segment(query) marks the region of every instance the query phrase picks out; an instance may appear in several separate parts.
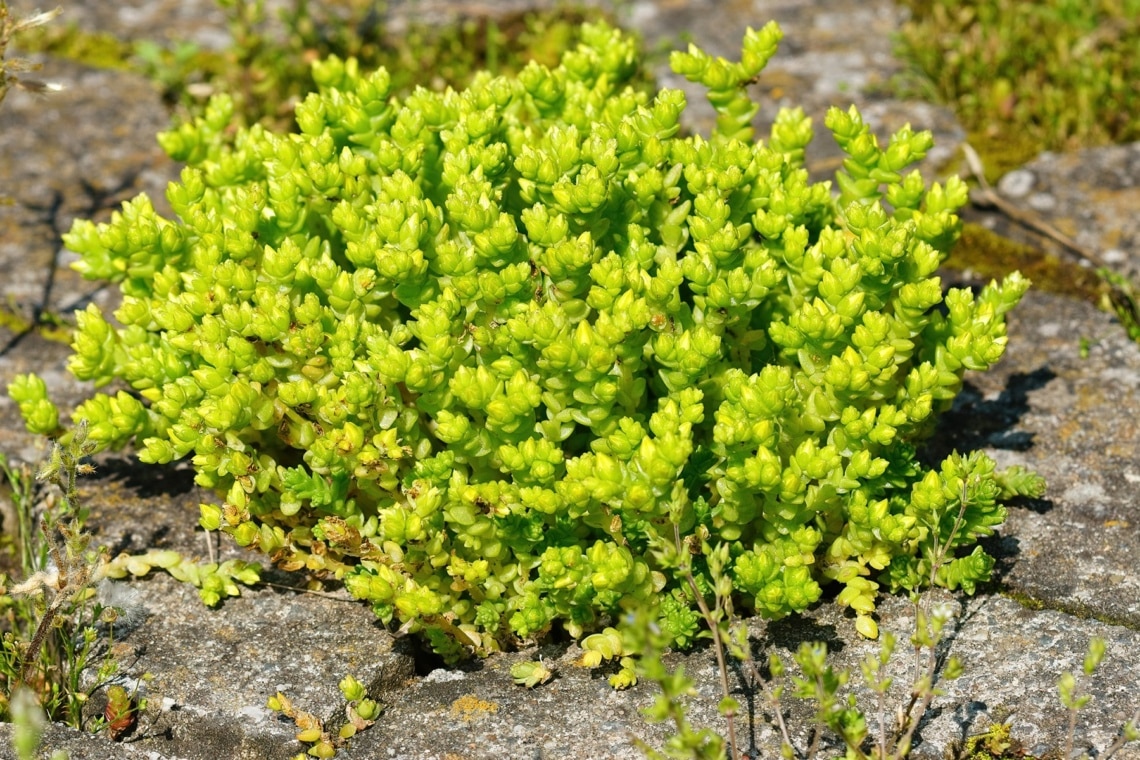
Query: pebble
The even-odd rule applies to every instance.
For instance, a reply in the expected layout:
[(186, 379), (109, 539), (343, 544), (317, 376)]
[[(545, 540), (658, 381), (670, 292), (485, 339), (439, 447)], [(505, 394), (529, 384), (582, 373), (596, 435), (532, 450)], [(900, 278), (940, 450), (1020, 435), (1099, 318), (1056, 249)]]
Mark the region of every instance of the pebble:
[(1003, 176), (999, 182), (998, 189), (1006, 197), (1012, 199), (1020, 199), (1029, 194), (1035, 184), (1036, 178), (1032, 172), (1023, 169), (1019, 169), (1010, 172)]

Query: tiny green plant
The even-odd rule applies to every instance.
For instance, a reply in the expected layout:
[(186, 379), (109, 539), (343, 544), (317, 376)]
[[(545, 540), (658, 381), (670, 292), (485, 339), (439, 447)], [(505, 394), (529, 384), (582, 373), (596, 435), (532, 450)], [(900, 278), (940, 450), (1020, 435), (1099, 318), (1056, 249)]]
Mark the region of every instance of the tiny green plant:
[[(1101, 664), (1106, 652), (1106, 645), (1103, 639), (1093, 638), (1090, 642), (1082, 667), (1081, 677), (1066, 671), (1060, 678), (1058, 684), (1058, 692), (1061, 703), (1069, 712), (1069, 723), (1062, 757), (1073, 758), (1073, 747), (1080, 711), (1087, 707), (1093, 698), (1086, 691), (1088, 679), (1092, 678)], [(1111, 744), (1097, 753), (1096, 757), (1108, 760), (1127, 744), (1133, 741), (1140, 741), (1140, 704), (1134, 713), (1122, 726), (1117, 736)], [(1081, 753), (1081, 760), (1089, 758), (1088, 753)]]
[(145, 576), (156, 568), (161, 569), (180, 582), (187, 583), (197, 588), (201, 600), (208, 606), (216, 606), (226, 598), (240, 595), (240, 586), (255, 586), (261, 581), (260, 565), (233, 558), (222, 562), (197, 562), (176, 551), (168, 550), (149, 550), (141, 554), (122, 554), (105, 562), (101, 569), (102, 577), (113, 579)]
[(1021, 744), (1013, 735), (1011, 725), (1007, 722), (995, 722), (985, 731), (968, 737), (963, 746), (964, 756), (970, 760), (1009, 760), (1028, 756)]
[(135, 695), (119, 684), (112, 684), (106, 688), (106, 705), (102, 716), (107, 728), (108, 734), (111, 739), (117, 741), (133, 731), (136, 726), (140, 709), (144, 709), (146, 705), (139, 705)]
[(48, 461), (36, 477), (56, 486), (57, 491), (49, 494), (39, 517), (34, 513), (33, 483), (28, 469), (13, 467), (0, 455), (0, 469), (12, 489), (13, 511), (16, 516), (14, 550), (25, 580), (15, 584), (6, 576), (0, 576), (0, 584), (5, 590), (2, 606), (3, 645), (0, 651), (0, 718), (7, 718), (10, 695), (21, 688), (32, 692), (50, 717), (76, 727), (83, 725), (83, 707), (90, 695), (116, 673), (119, 666), (111, 654), (115, 621), (120, 612), (97, 601), (93, 584), (99, 580), (103, 559), (100, 551), (89, 548), (89, 536), (85, 530), (86, 510), (79, 504), (76, 478), (91, 470), (82, 460), (94, 447), (86, 437), (85, 425), (80, 424), (67, 446), (55, 445)]
[[(671, 57), (674, 70), (705, 87), (719, 117), (709, 138), (679, 134), (685, 94), (639, 88), (637, 42), (605, 24), (586, 24), (579, 45), (552, 67), (532, 61), (515, 76), (477, 74), (465, 90), (393, 92), (391, 74), (335, 57), (312, 64), (317, 91), (296, 106), (297, 133), (240, 126), (232, 98), (216, 95), (201, 117), (160, 135), (162, 147), (188, 167), (166, 193), (176, 216), (163, 218), (142, 195), (103, 225), (79, 220), (65, 238), (85, 276), (118, 282), (125, 297), (113, 320), (93, 305), (80, 313), (69, 367), (78, 378), (123, 388), (91, 397), (74, 412), (102, 448), (135, 444), (143, 461), (159, 464), (190, 456), (198, 483), (220, 495), (201, 509), (201, 524), (266, 553), (280, 565), (340, 581), (386, 623), (417, 634), (448, 661), (569, 633), (595, 662), (618, 661), (617, 687), (635, 679), (625, 611), (643, 605), (660, 610), (675, 644), (693, 637), (708, 587), (743, 611), (774, 619), (807, 609), (830, 583), (864, 635), (877, 635), (873, 613), (879, 593), (935, 586), (972, 591), (988, 578), (993, 561), (976, 542), (1003, 521), (1005, 499), (1040, 492), (1040, 479), (1018, 469), (1001, 471), (983, 453), (953, 454), (932, 468), (916, 451), (961, 388), (964, 372), (991, 367), (1006, 348), (1005, 317), (1029, 286), (1018, 273), (979, 290), (943, 290), (935, 271), (958, 235), (966, 188), (957, 178), (929, 186), (909, 166), (930, 150), (932, 137), (905, 127), (882, 145), (856, 110), (832, 109), (824, 123), (848, 156), (832, 184), (811, 182), (803, 163), (813, 126), (800, 110), (782, 110), (767, 140), (754, 140), (748, 87), (775, 52), (782, 33), (775, 24), (746, 32), (738, 63), (692, 48)], [(22, 375), (8, 389), (33, 430), (55, 431), (60, 419), (41, 379)]]
[(1137, 292), (1137, 285), (1126, 276), (1102, 268), (1098, 273), (1111, 287), (1104, 299), (1108, 302), (1102, 305), (1106, 310), (1114, 312), (1131, 339), (1135, 341), (1140, 341), (1140, 307)]
[(40, 747), (43, 733), (46, 728), (47, 718), (34, 693), (28, 687), (20, 686), (13, 691), (7, 704), (8, 718), (13, 725), (12, 738), (12, 747), (19, 760), (33, 760)]
[[(666, 747), (667, 756), (701, 758), (740, 755), (734, 719), (739, 706), (730, 687), (727, 660), (729, 653), (742, 664), (751, 688), (761, 693), (776, 719), (781, 738), (780, 752), (783, 757), (815, 758), (827, 729), (840, 738), (852, 760), (901, 760), (909, 755), (914, 733), (938, 693), (938, 681), (956, 679), (962, 672), (961, 664), (953, 656), (939, 667), (938, 650), (952, 616), (948, 605), (933, 607), (920, 601), (918, 593), (913, 594), (915, 625), (911, 636), (917, 673), (911, 689), (909, 703), (890, 721), (887, 702), (893, 679), (884, 671), (896, 647), (896, 638), (889, 632), (883, 635), (879, 652), (862, 662), (864, 682), (877, 699), (877, 721), (870, 722), (851, 696), (843, 700), (839, 694), (851, 675), (845, 671), (835, 671), (827, 662), (827, 647), (818, 641), (803, 644), (793, 658), (803, 675), (795, 679), (793, 695), (816, 703), (815, 720), (808, 746), (801, 754), (795, 746), (783, 718), (782, 686), (773, 686), (755, 664), (746, 628), (732, 606), (732, 580), (726, 572), (729, 549), (723, 542), (713, 548), (704, 540), (699, 551), (685, 551), (677, 529), (673, 546), (658, 548), (664, 565), (678, 564), (708, 628), (720, 675), (722, 698), (719, 708), (726, 721), (726, 740), (723, 744), (690, 727), (679, 699), (689, 685), (682, 673), (667, 673), (656, 657), (645, 658), (641, 671), (660, 685), (663, 692), (647, 716), (656, 722), (670, 717), (679, 728), (674, 742)], [(959, 498), (944, 503), (930, 515), (930, 525), (948, 523), (949, 532), (934, 545), (926, 558), (931, 588), (948, 561), (972, 499), (979, 498), (968, 477), (955, 483)], [(691, 572), (693, 554), (706, 558), (712, 587), (704, 591)], [(773, 653), (768, 664), (772, 680), (780, 679), (786, 671), (785, 663)], [(660, 637), (648, 638), (652, 649), (658, 645)], [(1040, 490), (1042, 482), (1026, 486), (1032, 490)], [(661, 757), (660, 753), (650, 750), (650, 757)], [(703, 598), (710, 594), (711, 604)]]
[[(934, 605), (928, 610), (916, 603), (915, 629), (911, 637), (918, 669), (906, 705), (893, 708), (887, 699), (894, 680), (884, 674), (897, 642), (891, 633), (884, 633), (878, 653), (868, 656), (861, 665), (865, 685), (875, 697), (874, 709), (865, 711), (852, 694), (842, 692), (853, 675), (847, 670), (836, 670), (829, 664), (827, 647), (819, 642), (804, 643), (792, 657), (800, 673), (792, 678), (791, 694), (816, 705), (805, 741), (798, 745), (793, 739), (795, 732), (786, 722), (782, 699), (787, 689), (788, 668), (778, 655), (770, 655), (766, 675), (754, 664), (742, 623), (735, 621), (725, 629), (733, 633), (738, 643), (727, 648), (741, 660), (747, 679), (745, 687), (760, 695), (780, 737), (780, 757), (811, 760), (825, 751), (829, 738), (838, 740), (851, 760), (902, 760), (909, 757), (914, 733), (940, 692), (938, 682), (959, 677), (965, 668), (952, 658), (936, 668), (938, 653), (953, 616), (950, 605)], [(719, 708), (728, 722), (725, 738), (708, 728), (697, 729), (688, 721), (686, 701), (693, 696), (693, 683), (680, 668), (671, 672), (661, 663), (659, 646), (665, 639), (654, 623), (640, 627), (650, 639), (642, 650), (652, 654), (639, 661), (639, 673), (660, 686), (661, 693), (646, 715), (653, 722), (672, 720), (677, 730), (659, 751), (639, 741), (639, 746), (653, 759), (714, 760), (741, 756), (732, 726), (735, 699), (726, 695)], [(1081, 687), (1094, 674), (1106, 651), (1103, 640), (1091, 641), (1080, 678), (1066, 671), (1057, 683), (1061, 703), (1070, 713), (1062, 744), (1054, 747), (1058, 757), (1073, 757), (1079, 714), (1092, 699)], [(964, 757), (979, 760), (1011, 760), (1029, 757), (1010, 723), (996, 723), (984, 732), (970, 737), (960, 746)], [(1113, 741), (1094, 755), (1099, 758), (1111, 758), (1129, 743), (1140, 740), (1140, 707), (1124, 722)], [(1082, 752), (1082, 760), (1091, 756)]]
[(554, 677), (554, 672), (547, 667), (540, 659), (539, 661), (530, 661), (517, 663), (511, 667), (510, 674), (515, 683), (530, 688), (546, 683)]
[[(693, 683), (681, 669), (670, 671), (660, 661), (661, 646), (671, 638), (662, 635), (660, 620), (637, 626), (645, 638), (639, 646), (648, 654), (638, 663), (639, 674), (657, 683), (661, 691), (654, 705), (644, 712), (652, 722), (672, 720), (677, 730), (659, 751), (640, 741), (638, 745), (653, 759), (717, 760), (741, 756), (732, 721), (737, 705), (728, 688), (723, 658), (730, 651), (741, 663), (746, 679), (745, 688), (760, 695), (780, 735), (780, 757), (811, 760), (824, 751), (828, 737), (839, 740), (851, 760), (903, 760), (909, 757), (915, 732), (940, 693), (938, 683), (958, 678), (966, 669), (956, 658), (938, 659), (953, 617), (952, 604), (932, 605), (914, 598), (915, 623), (911, 638), (916, 668), (907, 703), (892, 710), (888, 700), (895, 679), (885, 674), (897, 643), (890, 631), (883, 634), (878, 653), (869, 656), (860, 664), (865, 686), (875, 696), (874, 710), (864, 710), (853, 694), (842, 693), (852, 674), (846, 670), (836, 670), (829, 664), (827, 646), (820, 642), (803, 643), (793, 657), (801, 675), (793, 677), (791, 694), (816, 705), (806, 741), (797, 746), (786, 720), (782, 699), (787, 689), (787, 666), (777, 654), (770, 654), (766, 675), (756, 666), (743, 622), (730, 616), (705, 614), (722, 629), (722, 636), (712, 639), (722, 677), (723, 698), (719, 707), (727, 722), (724, 738), (708, 728), (697, 729), (688, 721), (686, 700), (693, 695)], [(1092, 700), (1085, 689), (1105, 656), (1105, 641), (1095, 638), (1090, 642), (1080, 677), (1065, 671), (1057, 682), (1060, 702), (1070, 713), (1062, 744), (1054, 747), (1060, 757), (1073, 757), (1079, 714)], [(979, 760), (1032, 759), (1015, 736), (1011, 724), (1005, 721), (967, 739), (961, 746), (963, 757)], [(1109, 759), (1129, 743), (1140, 740), (1140, 706), (1122, 725), (1112, 742), (1094, 756)]]
[[(100, 578), (115, 579), (144, 576), (156, 568), (163, 570), (176, 579), (196, 587), (203, 602), (209, 606), (217, 606), (223, 599), (240, 594), (239, 584), (249, 586), (257, 584), (260, 580), (260, 568), (258, 564), (235, 559), (218, 562), (198, 563), (173, 550), (150, 550), (141, 554), (122, 554), (111, 559), (101, 558), (98, 570)], [(34, 398), (45, 388), (39, 378), (32, 378), (27, 382), (20, 380), (10, 389), (12, 399), (30, 399), (23, 408), (38, 430), (60, 433), (58, 411), (50, 404)], [(28, 542), (34, 534), (28, 522), (31, 518), (29, 510), (18, 507), (15, 511), (21, 521), (19, 534), (26, 541), (21, 548), (25, 575), (32, 575), (34, 564), (29, 559), (35, 551)], [(29, 479), (26, 473), (12, 470), (2, 459), (9, 482), (16, 487), (25, 489), (20, 496), (24, 504), (30, 498)], [(72, 529), (82, 535), (82, 518), (85, 513), (80, 510), (78, 526)], [(217, 530), (218, 525), (205, 520), (203, 526), (208, 530)], [(86, 437), (86, 423), (80, 423), (80, 428)]]
[[(846, 670), (836, 671), (828, 662), (827, 646), (820, 642), (803, 643), (793, 658), (801, 674), (793, 679), (792, 694), (817, 706), (806, 745), (797, 748), (785, 719), (783, 704), (787, 666), (775, 652), (769, 656), (767, 677), (757, 668), (745, 625), (733, 609), (730, 580), (725, 574), (725, 546), (702, 543), (699, 551), (682, 548), (678, 532), (673, 547), (663, 546), (657, 549), (664, 565), (679, 567), (697, 601), (716, 655), (722, 693), (719, 710), (727, 725), (724, 738), (707, 728), (697, 729), (688, 721), (685, 699), (692, 694), (692, 682), (681, 669), (669, 672), (659, 656), (664, 646), (677, 639), (665, 630), (672, 622), (665, 615), (630, 627), (638, 638), (634, 646), (649, 654), (638, 663), (639, 674), (657, 683), (662, 691), (645, 716), (653, 722), (672, 720), (677, 730), (660, 751), (638, 742), (649, 758), (705, 760), (741, 757), (734, 721), (739, 705), (729, 685), (727, 655), (737, 658), (746, 677), (746, 688), (761, 695), (779, 732), (781, 757), (811, 760), (819, 754), (828, 731), (841, 742), (850, 760), (901, 760), (910, 756), (914, 734), (940, 692), (939, 683), (960, 677), (965, 667), (955, 656), (940, 660), (940, 650), (954, 616), (950, 604), (935, 604), (913, 592), (914, 627), (911, 635), (916, 673), (906, 705), (892, 711), (888, 702), (894, 679), (885, 672), (897, 645), (894, 634), (885, 632), (878, 653), (869, 656), (860, 664), (865, 686), (875, 697), (876, 705), (869, 718), (852, 694), (841, 694), (852, 675)], [(1066, 671), (1057, 683), (1061, 703), (1070, 713), (1062, 757), (1072, 757), (1079, 713), (1092, 700), (1085, 688), (1104, 658), (1106, 647), (1102, 639), (1091, 640), (1079, 678)], [(955, 486), (960, 489), (956, 504), (948, 503), (932, 518), (952, 525), (946, 540), (938, 544), (929, 558), (930, 588), (950, 557), (955, 535), (962, 527), (971, 498), (977, 498), (968, 479)], [(997, 724), (984, 734), (972, 737), (965, 745), (971, 758), (1024, 757), (1007, 724)], [(1096, 756), (1110, 758), (1131, 741), (1140, 740), (1140, 707), (1122, 726), (1115, 740)], [(712, 583), (701, 587), (690, 570), (695, 557), (706, 557)]]
[(293, 760), (302, 760), (307, 756), (319, 758), (333, 758), (338, 750), (345, 746), (348, 740), (373, 724), (382, 710), (382, 705), (368, 697), (366, 686), (354, 677), (348, 674), (338, 685), (346, 701), (344, 722), (335, 734), (329, 732), (320, 718), (311, 713), (298, 709), (284, 693), (278, 692), (268, 700), (268, 707), (294, 722), (298, 728), (297, 741), (310, 745), (305, 754), (297, 755)]

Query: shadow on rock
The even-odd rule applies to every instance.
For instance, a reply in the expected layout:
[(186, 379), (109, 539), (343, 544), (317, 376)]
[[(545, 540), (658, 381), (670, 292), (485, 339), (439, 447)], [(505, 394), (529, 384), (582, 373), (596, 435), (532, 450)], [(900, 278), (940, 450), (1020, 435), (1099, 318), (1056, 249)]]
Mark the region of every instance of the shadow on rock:
[(797, 652), (802, 644), (812, 642), (823, 642), (827, 647), (829, 652), (836, 653), (842, 651), (845, 645), (834, 625), (817, 623), (810, 618), (794, 615), (775, 621), (770, 621), (766, 624), (763, 640), (757, 643), (757, 651), (764, 652), (774, 645), (791, 653)]
[(100, 458), (97, 464), (96, 475), (102, 480), (116, 481), (141, 498), (167, 497), (184, 495), (189, 493), (196, 488), (194, 481), (195, 474), (188, 462), (158, 465), (141, 462), (137, 457), (124, 455), (112, 455), (105, 458)]
[(1016, 565), (1021, 552), (1020, 541), (1014, 536), (1004, 536), (999, 534), (980, 540), (979, 543), (985, 552), (995, 559), (988, 586), (998, 589), (1004, 587), (1005, 581)]
[(986, 400), (980, 390), (970, 382), (965, 383), (952, 408), (942, 415), (934, 434), (924, 448), (923, 457), (931, 462), (939, 462), (953, 451), (965, 452), (983, 448), (1023, 451), (1033, 447), (1032, 433), (1013, 429), (1029, 409), (1028, 394), (1045, 386), (1058, 376), (1048, 367), (1044, 366), (1029, 373), (1015, 373), (1010, 376), (1004, 389), (996, 399)]

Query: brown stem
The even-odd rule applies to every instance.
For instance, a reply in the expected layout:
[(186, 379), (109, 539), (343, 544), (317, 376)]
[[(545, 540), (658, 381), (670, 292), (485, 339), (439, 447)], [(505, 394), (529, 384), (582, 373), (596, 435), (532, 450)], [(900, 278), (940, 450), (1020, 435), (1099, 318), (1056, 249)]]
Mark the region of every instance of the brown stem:
[(29, 643), (24, 655), (25, 660), (20, 672), (21, 683), (27, 684), (31, 677), (38, 654), (51, 627), (64, 598), (62, 594), (56, 593), (50, 605), (46, 608), (34, 635)]
[(754, 661), (749, 657), (744, 663), (754, 684), (759, 686), (772, 710), (783, 740), (786, 745), (794, 748), (786, 723), (782, 714), (782, 710), (779, 700), (767, 685)]

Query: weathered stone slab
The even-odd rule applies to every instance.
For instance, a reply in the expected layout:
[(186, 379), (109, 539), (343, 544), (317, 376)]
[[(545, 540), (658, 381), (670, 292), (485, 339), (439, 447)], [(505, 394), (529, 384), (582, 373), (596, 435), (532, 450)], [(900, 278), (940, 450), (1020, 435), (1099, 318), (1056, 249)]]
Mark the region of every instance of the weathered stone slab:
[[(644, 683), (627, 692), (613, 692), (602, 677), (576, 667), (577, 648), (548, 648), (492, 658), (473, 670), (437, 670), (391, 696), (377, 725), (355, 739), (342, 757), (417, 760), (517, 758), (639, 758), (635, 738), (660, 748), (673, 727), (648, 725), (638, 714), (653, 701), (655, 687)], [(1067, 735), (1068, 716), (1056, 696), (1056, 683), (1063, 671), (1079, 672), (1089, 638), (1106, 638), (1109, 652), (1097, 676), (1084, 685), (1094, 700), (1080, 715), (1074, 746), (1082, 750), (1105, 750), (1137, 706), (1134, 686), (1140, 678), (1140, 667), (1131, 655), (1140, 644), (1140, 634), (1127, 628), (1074, 618), (1063, 613), (1031, 610), (997, 594), (962, 601), (949, 643), (939, 654), (961, 658), (967, 667), (960, 680), (940, 683), (947, 695), (937, 698), (916, 736), (914, 758), (943, 758), (954, 744), (1008, 719), (1019, 742), (1036, 755), (1058, 750)], [(771, 646), (788, 664), (801, 643), (818, 639), (828, 642), (834, 666), (853, 670), (852, 685), (857, 685), (860, 661), (878, 652), (878, 644), (854, 636), (851, 623), (833, 604), (825, 604), (805, 616), (767, 625), (754, 621), (751, 627), (761, 659)], [(888, 598), (879, 609), (883, 626), (897, 635), (900, 642), (890, 670), (897, 684), (887, 705), (889, 720), (907, 699), (907, 688), (917, 666), (905, 642), (913, 626), (912, 605), (900, 598)], [(668, 655), (670, 667), (681, 665), (697, 683), (689, 717), (697, 724), (723, 730), (724, 723), (714, 710), (720, 695), (714, 656), (708, 649), (684, 656)], [(743, 746), (753, 748), (753, 757), (777, 757), (779, 739), (760, 695), (737, 691), (742, 703), (751, 705), (736, 727)], [(508, 669), (513, 662), (540, 657), (557, 673), (555, 680), (530, 692), (512, 684)], [(811, 705), (790, 697), (784, 702), (793, 739), (802, 750), (809, 742)], [(861, 707), (877, 721), (875, 698), (862, 686), (855, 689)], [(1136, 748), (1125, 748), (1117, 757), (1140, 757)], [(731, 680), (740, 689), (739, 672)]]
[(168, 126), (168, 117), (153, 86), (140, 77), (121, 72), (98, 70), (67, 62), (49, 61), (38, 75), (65, 86), (64, 91), (41, 97), (18, 90), (11, 91), (0, 108), (0, 196), (6, 200), (0, 204), (0, 282), (13, 310), (28, 321), (46, 311), (65, 315), (93, 300), (104, 306), (114, 302), (118, 291), (87, 281), (68, 267), (77, 257), (63, 249), (60, 238), (77, 218), (104, 220), (125, 201), (144, 191), (164, 210), (166, 185), (179, 171), (158, 146), (154, 135)]
[(1135, 279), (1140, 275), (1140, 170), (1140, 142), (1077, 151), (1063, 154), (1048, 152), (1042, 154), (1025, 166), (1007, 174), (999, 183), (997, 189), (1006, 200), (1042, 219), (1095, 255), (1114, 270)]
[(144, 599), (155, 600), (155, 609), (139, 632), (123, 640), (128, 646), (138, 640), (137, 657), (125, 663), (131, 676), (153, 675), (145, 688), (153, 710), (142, 719), (134, 745), (158, 751), (161, 755), (264, 758), (288, 757), (303, 749), (293, 738), (298, 728), (265, 707), (269, 697), (281, 690), (301, 709), (315, 714), (335, 729), (343, 719), (343, 699), (336, 685), (345, 675), (352, 674), (377, 693), (396, 689), (413, 675), (413, 662), (408, 652), (393, 648), (393, 638), (376, 625), (372, 612), (346, 598), (334, 599), (272, 587), (243, 593), (215, 610), (206, 609), (196, 597), (194, 589), (161, 575), (138, 585)]
[[(1001, 543), (992, 547), (1002, 559), (999, 568), (1002, 583), (1012, 592), (1025, 595), (1051, 607), (1140, 628), (1140, 515), (1135, 498), (1136, 481), (1140, 480), (1140, 436), (1135, 421), (1140, 413), (1140, 347), (1130, 341), (1113, 318), (1085, 304), (1056, 296), (1032, 292), (1010, 316), (1010, 335), (1006, 358), (989, 373), (970, 376), (968, 388), (945, 419), (934, 444), (939, 450), (984, 448), (1003, 466), (1019, 464), (1038, 470), (1049, 482), (1044, 500), (1011, 510)], [(1089, 343), (1087, 357), (1082, 357), (1082, 341)]]

